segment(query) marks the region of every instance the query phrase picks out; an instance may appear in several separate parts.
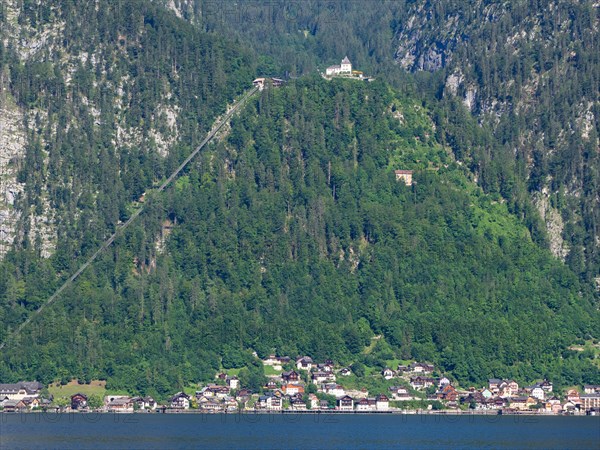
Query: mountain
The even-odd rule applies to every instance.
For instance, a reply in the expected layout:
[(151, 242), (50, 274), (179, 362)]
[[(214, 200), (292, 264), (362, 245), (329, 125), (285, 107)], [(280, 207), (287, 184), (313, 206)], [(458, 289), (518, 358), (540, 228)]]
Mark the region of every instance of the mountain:
[[(372, 42), (373, 54), (368, 54), (368, 32), (361, 32), (357, 5), (339, 6), (344, 22), (322, 22), (332, 11), (324, 10), (314, 17), (309, 9), (272, 15), (275, 27), (262, 44), (244, 42), (217, 13), (207, 18), (203, 4), (191, 2), (98, 2), (81, 5), (68, 2), (3, 2), (0, 55), (2, 172), (4, 249), (0, 270), (0, 341), (9, 340), (0, 357), (0, 380), (35, 379), (42, 381), (107, 379), (108, 387), (162, 396), (193, 381), (210, 380), (220, 368), (254, 367), (253, 353), (307, 354), (345, 364), (358, 362), (374, 367), (396, 358), (429, 360), (465, 385), (496, 376), (514, 377), (523, 382), (544, 376), (560, 385), (600, 383), (600, 371), (586, 353), (568, 349), (572, 344), (597, 338), (600, 325), (596, 294), (588, 280), (551, 253), (528, 189), (528, 181), (511, 149), (501, 144), (492, 124), (479, 123), (462, 103), (461, 90), (444, 95), (444, 76), (411, 75), (392, 62), (399, 3), (385, 3), (381, 9), (369, 7), (362, 15), (374, 24), (388, 23), (385, 33)], [(268, 68), (271, 74), (292, 75), (284, 87), (262, 90), (170, 188), (161, 194), (155, 189), (199, 143), (218, 116)], [(330, 32), (357, 30), (349, 56), (376, 81), (328, 80), (306, 73), (341, 53)], [(8, 333), (26, 320), (115, 230), (143, 205), (144, 213), (61, 297), (13, 339)], [(413, 170), (413, 183), (408, 186), (393, 175), (396, 169)], [(249, 37), (261, 32), (260, 22), (247, 26)], [(299, 52), (286, 55), (285, 43), (293, 44)], [(364, 348), (373, 341), (379, 342), (369, 354)]]
[[(598, 30), (600, 23), (600, 7), (597, 2), (557, 0), (548, 2), (519, 0), (514, 2), (472, 0), (467, 2), (443, 1), (307, 2), (289, 4), (266, 2), (238, 2), (187, 0), (163, 2), (205, 31), (216, 31), (235, 36), (260, 54), (258, 69), (267, 74), (297, 76), (336, 63), (346, 54), (356, 66), (371, 74), (384, 78), (397, 88), (425, 98), (431, 108), (446, 112), (435, 116), (436, 125), (444, 129), (453, 126), (443, 119), (449, 114), (457, 114), (457, 98), (491, 136), (487, 141), (471, 141), (455, 154), (477, 174), (480, 185), (489, 193), (497, 192), (512, 204), (511, 210), (522, 217), (540, 244), (545, 245), (584, 280), (600, 289), (599, 195), (600, 109)], [(451, 138), (449, 142), (470, 140), (470, 136), (459, 135)], [(406, 70), (417, 75), (413, 78), (406, 77)]]

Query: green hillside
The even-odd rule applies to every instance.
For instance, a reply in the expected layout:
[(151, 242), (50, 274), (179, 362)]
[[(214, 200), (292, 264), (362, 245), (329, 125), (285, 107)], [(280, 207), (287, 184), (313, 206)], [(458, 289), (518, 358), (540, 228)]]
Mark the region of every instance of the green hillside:
[[(526, 380), (544, 376), (564, 385), (599, 380), (598, 368), (564, 349), (577, 339), (597, 335), (598, 323), (589, 294), (570, 271), (533, 243), (526, 228), (510, 215), (502, 201), (484, 194), (470, 179), (468, 171), (437, 143), (427, 111), (412, 99), (399, 96), (382, 82), (326, 81), (316, 78), (296, 81), (281, 89), (266, 90), (233, 122), (227, 139), (203, 152), (197, 164), (165, 196), (153, 198), (143, 220), (92, 269), (3, 358), (2, 377), (33, 377), (47, 381), (57, 377), (108, 378), (108, 387), (163, 393), (177, 385), (212, 377), (219, 366), (238, 367), (249, 363), (249, 352), (311, 355), (318, 359), (331, 358), (342, 363), (360, 361), (372, 366), (393, 358), (431, 360), (465, 384), (500, 375)], [(175, 224), (162, 252), (153, 244), (163, 220)], [(399, 168), (415, 170), (413, 187), (396, 181), (392, 170)], [(373, 335), (382, 334), (386, 341), (367, 356), (360, 354)]]
[[(378, 45), (393, 37), (400, 3), (363, 15), (359, 2), (339, 7), (355, 31), (356, 61), (377, 81), (325, 80), (310, 71), (340, 54), (339, 23), (323, 28), (324, 16), (303, 9), (297, 18), (305, 24), (291, 36), (291, 21), (266, 33), (264, 45), (249, 45), (220, 22), (189, 23), (150, 1), (37, 2), (9, 0), (0, 6), (0, 120), (14, 116), (15, 134), (0, 128), (0, 180), (12, 203), (0, 203), (2, 240), (8, 228), (15, 236), (5, 255), (0, 247), (0, 342), (0, 382), (34, 379), (44, 382), (106, 380), (106, 389), (164, 396), (197, 381), (213, 379), (216, 370), (235, 369), (250, 387), (259, 387), (263, 370), (251, 354), (308, 355), (346, 365), (363, 363), (368, 374), (393, 361), (430, 361), (465, 387), (492, 377), (516, 378), (521, 384), (547, 377), (559, 387), (600, 382), (600, 370), (589, 351), (578, 351), (572, 346), (596, 343), (600, 329), (593, 257), (582, 271), (552, 255), (545, 228), (530, 196), (529, 168), (494, 128), (477, 122), (456, 96), (442, 96), (441, 75), (414, 76), (386, 61), (387, 48)], [(284, 74), (290, 64), (294, 75), (284, 87), (262, 90), (168, 190), (159, 195), (155, 190), (203, 138), (214, 122), (259, 74)], [(84, 274), (14, 340), (10, 335), (142, 204), (145, 212)], [(569, 228), (581, 242), (593, 235), (595, 211), (590, 205), (586, 228)], [(363, 19), (389, 25), (371, 44)], [(278, 36), (285, 34), (301, 52), (286, 56)], [(412, 186), (394, 178), (397, 168), (414, 171)], [(262, 28), (255, 23), (247, 29), (254, 39)], [(557, 195), (552, 204), (569, 209)], [(596, 178), (590, 176), (589, 203)]]

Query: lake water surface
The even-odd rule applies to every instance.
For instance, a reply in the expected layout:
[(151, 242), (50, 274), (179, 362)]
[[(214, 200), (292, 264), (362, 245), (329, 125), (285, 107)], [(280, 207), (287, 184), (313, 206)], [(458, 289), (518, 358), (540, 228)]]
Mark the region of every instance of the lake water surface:
[(594, 449), (600, 449), (600, 417), (474, 416), (393, 415), (279, 414), (266, 415), (136, 414), (0, 414), (0, 449), (49, 449), (159, 449), (202, 448), (215, 449), (236, 448), (262, 449), (285, 448), (303, 449), (326, 448), (355, 449), (385, 448), (432, 449)]

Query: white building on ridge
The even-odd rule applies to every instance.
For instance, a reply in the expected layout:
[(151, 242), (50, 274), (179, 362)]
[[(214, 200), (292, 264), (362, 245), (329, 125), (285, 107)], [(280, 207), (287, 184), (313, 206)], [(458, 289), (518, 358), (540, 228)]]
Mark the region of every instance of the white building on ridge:
[(335, 65), (331, 66), (326, 69), (326, 75), (331, 76), (341, 74), (352, 74), (352, 65), (350, 61), (347, 56), (342, 60), (340, 65)]

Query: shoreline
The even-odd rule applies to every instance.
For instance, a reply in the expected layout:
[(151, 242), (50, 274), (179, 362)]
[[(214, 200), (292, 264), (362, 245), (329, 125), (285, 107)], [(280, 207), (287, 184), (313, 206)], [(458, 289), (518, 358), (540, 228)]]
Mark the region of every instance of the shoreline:
[(593, 414), (580, 413), (578, 414), (555, 414), (546, 412), (516, 411), (507, 412), (499, 410), (481, 411), (461, 411), (447, 410), (449, 411), (409, 410), (373, 411), (342, 411), (336, 410), (296, 411), (290, 410), (268, 411), (255, 411), (249, 410), (229, 412), (221, 411), (181, 410), (170, 410), (114, 411), (93, 410), (91, 411), (59, 411), (53, 409), (44, 411), (43, 410), (29, 411), (0, 411), (0, 414), (12, 415), (23, 414), (57, 414), (72, 415), (76, 414), (86, 415), (107, 414), (126, 415), (182, 415), (210, 415), (239, 416), (246, 415), (250, 416), (259, 415), (377, 415), (399, 415), (404, 416), (408, 415), (435, 416), (480, 416), (484, 417), (495, 416), (572, 417), (600, 417)]

